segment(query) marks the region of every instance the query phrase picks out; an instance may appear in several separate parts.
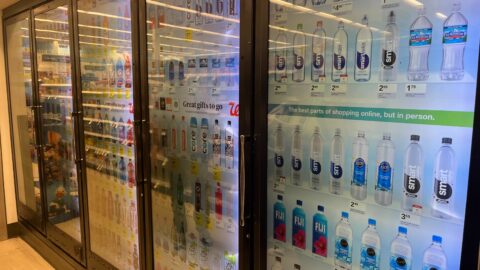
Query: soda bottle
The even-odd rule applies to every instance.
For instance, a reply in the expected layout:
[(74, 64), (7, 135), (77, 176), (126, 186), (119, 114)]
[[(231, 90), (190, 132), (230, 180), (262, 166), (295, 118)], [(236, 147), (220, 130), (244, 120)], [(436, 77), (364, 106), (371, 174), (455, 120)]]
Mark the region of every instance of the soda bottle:
[(176, 154), (177, 148), (178, 131), (175, 116), (176, 115), (172, 114), (170, 128), (170, 133), (171, 131), (170, 138), (170, 146), (171, 154), (174, 155)]
[(213, 144), (212, 143), (213, 160), (214, 166), (220, 167), (221, 163), (221, 130), (220, 128), (218, 119), (215, 119), (213, 130), (213, 134), (212, 138)]
[(115, 67), (116, 77), (115, 75), (116, 81), (116, 86), (118, 90), (121, 90), (123, 88), (124, 84), (124, 62), (121, 56), (117, 60)]
[(234, 135), (233, 130), (231, 126), (231, 121), (227, 121), (227, 126), (225, 130), (225, 165), (227, 169), (233, 169), (234, 165)]
[(286, 241), (286, 210), (283, 201), (283, 196), (281, 195), (277, 195), (277, 201), (274, 205), (273, 224), (273, 238), (279, 241), (284, 242)]
[(410, 270), (411, 268), (412, 248), (410, 243), (407, 237), (407, 228), (399, 226), (398, 230), (398, 234), (391, 244), (389, 265), (391, 270), (395, 270), (400, 269)]
[(215, 86), (219, 86), (221, 82), (221, 59), (216, 57), (212, 57), (214, 58), (211, 58), (211, 68), (212, 80), (212, 84)]
[(399, 47), (399, 31), (397, 26), (395, 22), (396, 18), (394, 11), (391, 11), (389, 15), (387, 20), (387, 24), (383, 33), (382, 44), (381, 59), (382, 59), (380, 71), (380, 81), (395, 81), (397, 77), (398, 64), (397, 61), (399, 59), (399, 55), (398, 51)]
[(368, 221), (368, 226), (363, 232), (361, 238), (360, 264), (360, 270), (380, 270), (380, 257), (381, 241), (378, 233), (376, 229), (376, 220), (369, 218)]
[(123, 119), (124, 118), (120, 117), (118, 123), (115, 123), (119, 125), (118, 132), (118, 138), (121, 144), (122, 143), (126, 140), (126, 130)]
[(294, 130), (292, 137), (291, 163), (292, 167), (292, 183), (293, 185), (302, 186), (303, 184), (301, 174), (303, 154), (302, 146), (303, 147), (302, 143), (300, 127), (301, 126), (297, 125)]
[(318, 212), (313, 217), (313, 223), (312, 246), (312, 253), (323, 257), (327, 257), (328, 251), (328, 222), (326, 217), (324, 213), (324, 208), (322, 205), (318, 205), (317, 208)]
[(461, 6), (460, 2), (455, 2), (453, 5), (452, 12), (449, 17), (445, 21), (443, 27), (443, 57), (441, 71), (441, 80), (459, 80), (463, 79), (464, 73), (464, 53), (467, 36), (468, 22), (464, 16), (460, 12)]
[(343, 21), (339, 21), (338, 25), (337, 30), (334, 35), (333, 44), (333, 51), (332, 56), (333, 54), (332, 77), (332, 81), (336, 82), (340, 82), (342, 80), (346, 80), (347, 76), (347, 62), (348, 42), (348, 38), (347, 34), (345, 30)]
[(294, 209), (292, 215), (292, 244), (293, 246), (301, 249), (305, 249), (306, 247), (306, 218), (305, 213), (302, 207), (303, 202), (300, 200), (295, 201), (297, 205)]
[(452, 215), (453, 207), (453, 195), (455, 183), (455, 173), (456, 169), (455, 158), (455, 153), (451, 146), (452, 142), (452, 138), (442, 138), (442, 146), (436, 156), (434, 168), (434, 188), (432, 206), (432, 215), (441, 218), (448, 218)]
[(312, 41), (312, 57), (311, 78), (312, 82), (318, 82), (325, 77), (325, 58), (326, 38), (326, 34), (323, 28), (323, 21), (317, 21), (317, 27), (313, 34)]
[(271, 270), (283, 270), (282, 264), (282, 260), (281, 257), (277, 256), (275, 256), (275, 260), (273, 264), (272, 265)]
[(412, 211), (414, 207), (417, 208), (421, 208), (421, 191), (423, 176), (423, 151), (419, 143), (420, 137), (419, 135), (411, 135), (410, 138), (411, 142), (407, 148), (404, 161), (403, 175), (404, 175), (403, 191), (402, 202), (402, 209), (409, 211)]
[(335, 247), (334, 262), (335, 266), (341, 267), (343, 269), (352, 269), (352, 246), (353, 234), (351, 226), (348, 220), (349, 216), (348, 212), (342, 212), (340, 221), (337, 224), (335, 228)]
[(321, 176), (320, 178), (322, 168), (323, 150), (323, 145), (319, 131), (319, 127), (315, 127), (313, 135), (312, 135), (310, 151), (310, 184), (312, 189), (319, 190), (321, 183)]
[(126, 184), (127, 180), (127, 169), (124, 158), (122, 157), (120, 157), (120, 161), (119, 161), (118, 165), (120, 172), (120, 179), (122, 184)]
[(375, 198), (375, 202), (381, 205), (390, 205), (392, 202), (394, 170), (395, 146), (391, 140), (390, 133), (383, 133), (383, 139), (378, 143), (377, 150), (376, 175)]
[(342, 194), (343, 189), (342, 184), (343, 186), (343, 174), (344, 152), (344, 145), (343, 140), (341, 136), (341, 130), (337, 128), (331, 144), (330, 163), (330, 174), (329, 189), (330, 193), (335, 194)]
[(182, 86), (184, 85), (185, 77), (185, 69), (183, 60), (179, 60), (178, 65), (178, 77), (179, 85)]
[(303, 31), (303, 24), (297, 24), (297, 33), (295, 33), (293, 40), (293, 61), (292, 80), (296, 82), (303, 82), (305, 79), (305, 55), (306, 39), (305, 35)]
[(222, 192), (222, 188), (220, 184), (220, 182), (217, 182), (215, 194), (215, 210), (217, 223), (221, 222), (222, 221), (223, 211), (223, 205)]
[(125, 59), (125, 87), (126, 91), (130, 91), (130, 90), (132, 87), (132, 80), (131, 76), (132, 72), (131, 66), (130, 55), (126, 53), (124, 57)]
[(131, 159), (130, 158), (127, 166), (128, 178), (128, 185), (131, 189), (135, 184), (135, 174), (134, 165)]
[(367, 15), (364, 15), (362, 22), (363, 25), (357, 33), (356, 40), (356, 61), (354, 73), (354, 77), (355, 81), (362, 82), (369, 81), (371, 76), (371, 61), (372, 39), (372, 32), (368, 25), (368, 20)]
[(410, 54), (408, 72), (408, 79), (412, 81), (423, 81), (428, 79), (429, 73), (428, 61), (429, 53), (430, 48), (432, 39), (432, 29), (433, 25), (425, 15), (425, 9), (423, 4), (418, 6), (418, 16), (412, 24), (410, 28), (410, 37), (409, 48)]
[(278, 124), (274, 137), (274, 154), (275, 174), (274, 189), (276, 190), (278, 189), (285, 184), (285, 180), (284, 163), (284, 136), (281, 124)]
[(432, 242), (431, 246), (424, 251), (423, 258), (423, 262), (422, 269), (426, 269), (447, 270), (447, 260), (446, 255), (442, 247), (442, 237), (433, 234), (432, 238)]
[(203, 10), (202, 4), (202, 0), (195, 0), (195, 8), (196, 12), (195, 17), (195, 25), (202, 25), (203, 23), (203, 18), (202, 14)]
[(168, 79), (170, 86), (174, 86), (175, 84), (175, 67), (173, 59), (172, 59), (168, 61)]
[(131, 119), (128, 119), (127, 122), (128, 129), (127, 134), (127, 138), (128, 146), (131, 146), (133, 144), (134, 140), (134, 130)]
[(275, 46), (275, 81), (280, 82), (286, 82), (287, 78), (287, 67), (286, 63), (287, 55), (287, 51), (286, 47), (288, 43), (287, 42), (287, 38), (284, 31), (282, 29), (278, 34), (276, 40), (277, 41)]
[(351, 184), (351, 196), (356, 199), (360, 200), (364, 200), (367, 195), (368, 155), (368, 142), (365, 137), (365, 133), (363, 131), (359, 131), (353, 143), (352, 158), (352, 172), (353, 172)]

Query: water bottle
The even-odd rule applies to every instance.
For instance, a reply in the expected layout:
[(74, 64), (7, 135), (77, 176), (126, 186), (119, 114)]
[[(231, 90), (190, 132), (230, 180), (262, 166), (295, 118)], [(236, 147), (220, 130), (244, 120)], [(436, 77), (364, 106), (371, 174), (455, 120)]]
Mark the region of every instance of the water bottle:
[(382, 43), (381, 48), (382, 48), (381, 55), (382, 63), (381, 61), (380, 80), (383, 81), (395, 81), (397, 76), (398, 65), (397, 60), (399, 60), (399, 55), (398, 51), (399, 47), (399, 31), (397, 26), (395, 22), (396, 20), (394, 11), (391, 11), (389, 15), (387, 20), (387, 24), (383, 33)]
[(221, 130), (220, 128), (218, 119), (215, 119), (214, 123), (212, 141), (213, 162), (215, 167), (220, 167), (221, 163)]
[(392, 204), (393, 185), (394, 175), (394, 169), (395, 147), (391, 139), (390, 133), (383, 133), (383, 139), (378, 143), (377, 150), (376, 172), (375, 201), (376, 203), (385, 206)]
[(361, 28), (358, 32), (356, 38), (356, 61), (354, 73), (354, 77), (355, 81), (364, 82), (370, 80), (371, 74), (371, 61), (372, 39), (372, 32), (368, 25), (368, 20), (367, 15), (364, 15), (362, 22), (363, 26)]
[(423, 4), (419, 5), (418, 12), (418, 16), (412, 24), (410, 28), (410, 37), (409, 48), (410, 54), (408, 72), (408, 79), (412, 81), (422, 81), (427, 80), (429, 75), (428, 66), (428, 59), (432, 38), (432, 24), (429, 20), (425, 15), (425, 9)]
[(324, 208), (322, 205), (318, 205), (317, 210), (319, 211), (313, 217), (313, 225), (312, 231), (313, 229), (312, 238), (312, 253), (326, 258), (328, 254), (328, 222), (326, 217), (324, 213)]
[(455, 153), (451, 146), (452, 142), (452, 138), (442, 138), (442, 146), (436, 156), (434, 168), (434, 188), (432, 206), (432, 215), (441, 218), (448, 218), (452, 215), (453, 207), (453, 190), (455, 183)]
[(282, 29), (278, 34), (276, 39), (275, 56), (275, 81), (280, 82), (286, 82), (287, 78), (287, 67), (286, 63), (287, 55), (287, 51), (286, 47), (288, 43), (287, 42), (287, 38), (284, 31)]
[(405, 155), (403, 172), (404, 178), (403, 188), (402, 205), (402, 209), (409, 211), (411, 211), (415, 208), (418, 209), (422, 208), (421, 203), (421, 191), (423, 176), (423, 151), (419, 143), (420, 137), (419, 135), (411, 135), (410, 140), (412, 141), (407, 148)]
[(342, 79), (346, 81), (347, 75), (347, 64), (348, 42), (348, 37), (346, 32), (344, 29), (344, 25), (343, 21), (339, 21), (337, 30), (334, 35), (333, 44), (333, 54), (332, 77), (332, 81), (336, 82), (340, 82)]
[(351, 184), (351, 196), (356, 199), (360, 200), (364, 200), (367, 195), (367, 186), (368, 164), (368, 143), (365, 137), (365, 133), (363, 131), (359, 131), (353, 143), (352, 158), (352, 166), (353, 164), (352, 172), (353, 172)]
[(368, 221), (368, 226), (363, 232), (361, 236), (360, 266), (360, 270), (380, 270), (380, 257), (381, 241), (378, 233), (376, 229), (376, 220), (369, 218)]
[(343, 177), (344, 149), (344, 145), (343, 140), (341, 136), (341, 130), (337, 128), (331, 144), (330, 163), (330, 174), (329, 189), (330, 193), (339, 195), (342, 194), (343, 188)]
[(445, 20), (443, 27), (443, 57), (441, 71), (441, 80), (459, 80), (463, 79), (464, 73), (464, 53), (467, 36), (468, 22), (464, 16), (459, 12), (461, 8), (460, 2), (454, 2), (451, 15)]
[(389, 264), (390, 266), (390, 270), (410, 270), (411, 268), (412, 248), (410, 243), (407, 237), (407, 228), (399, 226), (398, 230), (398, 234), (391, 244), (391, 252)]
[(277, 201), (274, 205), (273, 226), (274, 226), (273, 231), (273, 238), (279, 241), (284, 242), (286, 241), (286, 209), (283, 202), (283, 196), (281, 195), (277, 195)]
[(292, 215), (292, 245), (297, 248), (304, 249), (306, 248), (306, 216), (304, 211), (302, 207), (303, 202), (301, 200), (297, 200), (296, 204), (298, 205), (294, 208)]
[(208, 119), (206, 118), (202, 118), (201, 120), (201, 124), (200, 128), (201, 132), (200, 137), (201, 135), (201, 149), (202, 157), (205, 161), (208, 157), (209, 153), (208, 149), (209, 143), (209, 128)]
[(275, 135), (274, 144), (275, 142), (274, 149), (274, 161), (276, 170), (275, 173), (275, 179), (274, 188), (275, 190), (284, 185), (286, 181), (285, 182), (284, 163), (284, 137), (282, 128), (281, 124), (279, 124), (276, 131)]
[(326, 38), (326, 34), (323, 28), (323, 21), (317, 21), (317, 27), (313, 34), (312, 41), (312, 57), (311, 74), (311, 78), (312, 82), (318, 82), (325, 77), (325, 58)]
[(334, 262), (335, 266), (341, 267), (343, 269), (352, 269), (352, 244), (353, 234), (351, 226), (348, 220), (349, 216), (348, 212), (342, 212), (341, 219), (337, 224), (335, 230), (335, 249)]
[(321, 179), (322, 162), (323, 152), (323, 147), (321, 138), (318, 127), (315, 127), (313, 135), (312, 135), (310, 151), (310, 185), (312, 189), (318, 190), (320, 189)]
[(302, 186), (303, 184), (301, 174), (303, 154), (302, 146), (303, 147), (302, 143), (300, 127), (301, 126), (297, 125), (294, 130), (292, 137), (291, 163), (292, 165), (292, 183), (293, 185)]
[(275, 261), (272, 265), (271, 270), (283, 270), (282, 264), (282, 260), (281, 257), (277, 256), (275, 256)]
[(423, 257), (423, 261), (422, 270), (428, 270), (432, 269), (439, 270), (447, 270), (447, 260), (446, 255), (442, 247), (442, 238), (436, 235), (432, 235), (432, 242), (431, 246), (424, 251)]
[(227, 126), (225, 130), (225, 167), (228, 169), (233, 169), (234, 165), (234, 132), (231, 125), (231, 121), (227, 121)]
[(195, 117), (191, 117), (190, 122), (190, 148), (191, 154), (195, 157), (197, 151), (198, 145), (198, 131), (197, 120)]
[(295, 33), (293, 40), (293, 61), (292, 80), (296, 82), (303, 82), (305, 79), (305, 58), (306, 38), (303, 32), (303, 24), (297, 24), (297, 33)]

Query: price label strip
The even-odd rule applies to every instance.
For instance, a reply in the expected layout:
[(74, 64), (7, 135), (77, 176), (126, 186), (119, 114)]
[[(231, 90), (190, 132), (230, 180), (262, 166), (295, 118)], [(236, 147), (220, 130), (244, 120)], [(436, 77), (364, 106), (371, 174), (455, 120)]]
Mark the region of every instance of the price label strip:
[(378, 84), (377, 89), (377, 97), (380, 98), (392, 98), (396, 96), (397, 90), (397, 85), (395, 84)]
[(426, 95), (426, 91), (427, 89), (426, 84), (406, 84), (405, 87), (405, 96), (408, 97), (422, 97)]
[(350, 211), (355, 212), (361, 214), (365, 214), (366, 212), (366, 206), (363, 202), (354, 201), (353, 200), (349, 202), (349, 205)]
[(275, 94), (286, 94), (287, 92), (287, 86), (285, 85), (274, 85), (273, 89)]
[(418, 215), (411, 213), (405, 212), (401, 212), (400, 215), (400, 223), (401, 223), (408, 226), (413, 226), (417, 227), (420, 226), (421, 222), (421, 217)]
[(345, 95), (347, 91), (347, 85), (345, 84), (331, 84), (330, 87), (330, 93), (332, 96), (336, 96)]
[(325, 84), (312, 84), (310, 88), (310, 93), (311, 97), (320, 97), (324, 96), (325, 88)]
[(346, 2), (337, 3), (332, 5), (331, 8), (331, 12), (335, 14), (338, 14), (350, 12), (353, 10), (353, 3), (350, 1), (344, 1)]

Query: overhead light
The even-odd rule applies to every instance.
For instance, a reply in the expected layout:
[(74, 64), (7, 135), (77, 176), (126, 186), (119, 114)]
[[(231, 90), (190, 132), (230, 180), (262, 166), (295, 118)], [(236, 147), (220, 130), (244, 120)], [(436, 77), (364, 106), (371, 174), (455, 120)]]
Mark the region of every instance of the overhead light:
[(111, 18), (123, 20), (127, 21), (131, 21), (131, 18), (123, 16), (112, 15), (110, 14), (98, 12), (88, 11), (82, 10), (78, 10), (77, 9), (78, 13), (82, 13), (85, 14), (98, 16)]

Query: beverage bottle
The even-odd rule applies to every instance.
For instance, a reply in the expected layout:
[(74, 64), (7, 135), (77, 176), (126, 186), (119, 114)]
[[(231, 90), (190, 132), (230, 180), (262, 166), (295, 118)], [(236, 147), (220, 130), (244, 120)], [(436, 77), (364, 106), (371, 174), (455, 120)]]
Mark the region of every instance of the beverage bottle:
[(190, 150), (193, 157), (194, 159), (196, 154), (198, 146), (198, 131), (197, 120), (195, 117), (191, 117), (190, 122)]
[(195, 0), (195, 8), (196, 12), (195, 17), (195, 25), (202, 25), (203, 23), (203, 18), (202, 14), (203, 10), (202, 4), (202, 0)]
[(361, 28), (357, 33), (356, 40), (356, 61), (354, 73), (354, 77), (355, 81), (364, 82), (370, 80), (371, 74), (371, 64), (372, 36), (372, 32), (368, 25), (368, 20), (367, 15), (364, 15), (362, 22), (363, 26)]
[(321, 137), (319, 132), (319, 128), (315, 127), (313, 135), (312, 135), (310, 151), (310, 184), (312, 189), (319, 190), (321, 183), (321, 175), (323, 155), (323, 145)]
[(348, 212), (342, 212), (341, 219), (337, 224), (335, 228), (335, 249), (334, 262), (335, 266), (341, 267), (343, 269), (352, 269), (352, 244), (353, 234), (351, 226), (348, 220), (349, 216)]
[(293, 4), (295, 5), (304, 6), (306, 5), (306, 0), (293, 0)]
[(381, 241), (378, 233), (376, 229), (376, 220), (369, 218), (368, 221), (368, 226), (363, 232), (361, 238), (360, 264), (360, 270), (380, 270), (380, 257)]
[(176, 120), (174, 114), (172, 114), (170, 128), (171, 133), (170, 136), (170, 147), (171, 153), (172, 155), (176, 155), (177, 148), (177, 144), (178, 132)]
[(293, 61), (292, 80), (296, 82), (303, 82), (305, 79), (305, 55), (306, 39), (305, 35), (303, 31), (303, 24), (297, 24), (297, 33), (295, 33), (293, 40)]
[(288, 43), (287, 38), (285, 33), (282, 29), (278, 34), (276, 40), (277, 41), (275, 46), (275, 81), (280, 82), (286, 82), (287, 78), (287, 65), (286, 61), (287, 57), (287, 51), (286, 47)]
[(188, 83), (193, 84), (197, 82), (198, 80), (197, 75), (198, 77), (197, 70), (196, 59), (194, 58), (192, 58), (187, 60), (187, 73)]
[(179, 60), (178, 65), (178, 77), (179, 85), (182, 86), (184, 85), (185, 77), (185, 69), (183, 60)]
[(234, 18), (238, 16), (238, 8), (237, 4), (240, 2), (236, 0), (228, 0), (228, 16)]
[(365, 133), (363, 131), (359, 131), (353, 143), (352, 158), (352, 172), (353, 172), (351, 184), (351, 196), (356, 199), (360, 200), (364, 200), (367, 195), (368, 155), (368, 142), (365, 137)]
[(434, 188), (432, 204), (432, 215), (441, 218), (448, 218), (452, 215), (453, 209), (453, 195), (455, 183), (455, 173), (456, 169), (455, 158), (455, 153), (451, 146), (452, 142), (452, 138), (442, 138), (442, 146), (436, 156), (434, 168)]
[(311, 78), (312, 82), (318, 82), (324, 79), (325, 75), (325, 58), (326, 38), (326, 34), (323, 28), (323, 21), (317, 21), (317, 27), (313, 34), (312, 41), (312, 57), (311, 74)]
[(117, 60), (115, 67), (116, 77), (115, 75), (116, 81), (116, 86), (118, 91), (119, 91), (123, 88), (124, 84), (124, 62), (121, 56)]
[(423, 257), (423, 261), (422, 270), (428, 270), (432, 269), (439, 270), (447, 270), (447, 260), (446, 255), (442, 247), (442, 237), (433, 234), (432, 238), (432, 242), (431, 246), (424, 251)]
[(132, 189), (135, 184), (135, 174), (134, 165), (131, 159), (130, 158), (127, 166), (128, 178), (128, 186)]
[(120, 177), (119, 178), (118, 164), (118, 160), (115, 154), (112, 157), (111, 161), (112, 163), (112, 177), (114, 181), (117, 181)]
[[(131, 119), (128, 119), (127, 122), (128, 129), (127, 134), (127, 138), (128, 146), (131, 146), (134, 142), (134, 128)], [(106, 133), (105, 131), (104, 133)]]
[(306, 218), (305, 213), (302, 207), (303, 202), (301, 200), (297, 200), (296, 203), (297, 206), (294, 209), (292, 215), (292, 245), (296, 247), (301, 249), (305, 249), (306, 247)]
[[(132, 87), (132, 77), (131, 79), (132, 71), (131, 66), (130, 55), (126, 53), (124, 57), (125, 61), (125, 87), (126, 91), (130, 91), (130, 90)], [(126, 94), (129, 95), (129, 93)]]
[(214, 166), (220, 167), (221, 163), (221, 130), (220, 128), (218, 119), (215, 119), (214, 123), (212, 141), (213, 141), (212, 146), (213, 160)]
[[(216, 0), (215, 3), (216, 3), (215, 8), (215, 13), (218, 17), (219, 16), (223, 17), (224, 15), (224, 0)], [(221, 19), (217, 19), (217, 21), (221, 21)]]
[(185, 155), (187, 150), (187, 124), (185, 120), (185, 116), (182, 116), (182, 118), (180, 130), (180, 149), (183, 155)]
[(339, 21), (338, 25), (337, 30), (334, 35), (333, 44), (333, 51), (332, 56), (333, 54), (332, 77), (332, 81), (336, 82), (340, 82), (342, 80), (346, 80), (347, 76), (347, 64), (348, 42), (348, 38), (347, 34), (345, 30), (343, 21)]
[(122, 157), (120, 157), (120, 161), (119, 161), (118, 165), (120, 172), (120, 179), (122, 184), (126, 184), (127, 180), (127, 169), (124, 158)]
[(168, 80), (170, 85), (173, 86), (175, 85), (175, 69), (174, 60), (172, 59), (171, 58), (168, 62)]
[(390, 266), (390, 270), (394, 270), (401, 269), (410, 270), (411, 268), (412, 248), (410, 243), (407, 237), (407, 228), (399, 226), (398, 230), (398, 234), (391, 244), (391, 252), (389, 264)]
[(273, 238), (279, 241), (284, 242), (286, 241), (286, 210), (283, 201), (283, 196), (281, 195), (277, 195), (277, 201), (274, 205), (273, 224)]
[(237, 61), (235, 55), (228, 55), (225, 59), (226, 85), (229, 86), (233, 86), (238, 83), (239, 75), (238, 77)]
[(126, 137), (126, 130), (123, 119), (124, 118), (120, 117), (118, 123), (114, 123), (117, 124), (118, 124), (119, 128), (118, 129), (118, 138), (121, 144), (122, 143), (125, 141)]
[(293, 185), (302, 186), (303, 184), (301, 174), (303, 154), (303, 146), (301, 136), (300, 126), (296, 124), (294, 131), (292, 135), (291, 161), (292, 169), (291, 178), (292, 176), (292, 183)]
[(395, 81), (397, 77), (398, 66), (399, 52), (398, 54), (399, 46), (399, 31), (395, 21), (396, 21), (396, 17), (394, 11), (391, 11), (387, 19), (387, 24), (383, 32), (383, 35), (381, 47), (382, 48), (381, 55), (382, 63), (381, 61), (380, 76), (380, 81)]
[(432, 29), (433, 25), (425, 15), (425, 9), (423, 4), (418, 6), (418, 16), (412, 24), (410, 28), (410, 36), (409, 49), (410, 55), (409, 60), (408, 75), (408, 79), (412, 81), (423, 81), (428, 79), (429, 73), (428, 61), (429, 53), (430, 48), (432, 39)]
[(464, 54), (467, 38), (468, 20), (460, 13), (461, 5), (457, 0), (453, 5), (452, 12), (449, 17), (445, 21), (443, 27), (443, 57), (441, 69), (441, 80), (459, 80), (463, 79), (464, 73)]
[(208, 85), (209, 81), (208, 66), (208, 58), (202, 58), (199, 58), (199, 67), (198, 71), (199, 75), (199, 81), (200, 85)]
[(423, 176), (423, 151), (419, 143), (420, 137), (419, 135), (411, 135), (410, 140), (412, 141), (409, 145), (406, 150), (404, 162), (403, 174), (404, 178), (403, 188), (402, 205), (402, 209), (409, 211), (412, 211), (414, 207), (417, 208), (421, 208), (421, 191)]
[(205, 270), (209, 269), (210, 263), (210, 252), (212, 248), (213, 244), (213, 242), (208, 232), (209, 231), (203, 231), (200, 240), (200, 245), (199, 262), (200, 268), (201, 270)]
[(390, 133), (383, 133), (383, 139), (378, 143), (377, 150), (376, 172), (375, 201), (377, 203), (386, 206), (392, 204), (393, 185), (394, 175), (394, 167), (395, 151), (395, 147), (391, 139)]
[(231, 121), (227, 121), (227, 126), (225, 130), (225, 165), (227, 169), (233, 169), (234, 165), (234, 135), (233, 130), (231, 125)]
[(341, 130), (337, 128), (331, 144), (330, 163), (330, 174), (329, 189), (330, 193), (335, 194), (342, 194), (343, 188), (343, 174), (344, 152), (344, 145), (343, 140), (341, 136)]
[(271, 270), (283, 270), (282, 264), (282, 260), (281, 257), (277, 256), (275, 256), (275, 260), (273, 264), (272, 265)]
[(222, 221), (223, 211), (223, 203), (222, 188), (220, 182), (217, 182), (215, 194), (215, 210), (217, 223), (219, 223)]
[(114, 62), (112, 58), (108, 58), (107, 64), (108, 78), (109, 84), (108, 82), (108, 87), (110, 92), (109, 97), (112, 98), (114, 97), (114, 93), (116, 82), (116, 75), (115, 66)]
[(328, 222), (326, 217), (324, 213), (324, 208), (322, 205), (318, 205), (317, 210), (319, 211), (313, 217), (313, 223), (312, 246), (312, 253), (323, 257), (327, 257), (328, 253)]
[(211, 68), (212, 80), (212, 84), (215, 86), (219, 86), (221, 82), (221, 59), (216, 57), (213, 57), (211, 60)]
[(284, 161), (284, 136), (281, 124), (278, 124), (275, 134), (274, 143), (274, 161), (276, 170), (275, 171), (275, 176), (274, 189), (284, 185), (286, 181), (285, 182)]
[(134, 270), (138, 270), (139, 268), (139, 260), (137, 248), (136, 244), (134, 244), (133, 252), (132, 256), (133, 268)]

